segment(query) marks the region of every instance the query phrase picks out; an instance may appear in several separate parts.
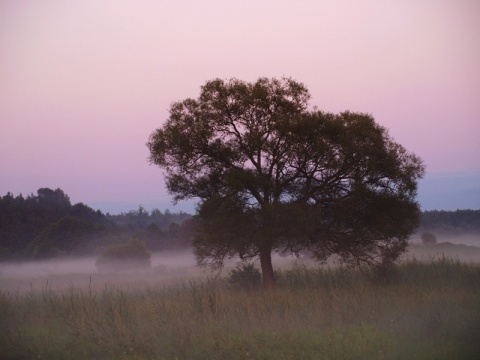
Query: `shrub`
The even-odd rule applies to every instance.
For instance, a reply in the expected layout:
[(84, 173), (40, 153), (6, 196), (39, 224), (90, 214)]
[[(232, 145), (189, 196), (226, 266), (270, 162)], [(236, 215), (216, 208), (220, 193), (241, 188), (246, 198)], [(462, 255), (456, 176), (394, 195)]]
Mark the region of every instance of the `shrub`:
[(151, 265), (151, 254), (147, 249), (145, 243), (135, 238), (132, 238), (125, 243), (108, 246), (102, 253), (96, 262), (97, 269), (101, 271), (110, 271), (131, 270), (149, 268)]
[(251, 263), (241, 263), (237, 265), (236, 269), (233, 269), (229, 274), (228, 282), (232, 285), (242, 287), (242, 288), (251, 290), (260, 287), (262, 278), (260, 271)]
[(437, 241), (436, 236), (432, 233), (426, 232), (421, 235), (421, 237), (423, 245), (428, 246), (432, 246), (437, 244)]

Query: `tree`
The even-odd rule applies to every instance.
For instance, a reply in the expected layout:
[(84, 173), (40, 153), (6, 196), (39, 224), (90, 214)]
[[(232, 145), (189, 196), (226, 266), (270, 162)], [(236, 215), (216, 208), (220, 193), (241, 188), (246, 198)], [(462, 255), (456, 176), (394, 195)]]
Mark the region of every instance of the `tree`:
[(260, 258), (264, 288), (274, 288), (274, 275), (271, 258), (272, 251), (297, 253), (307, 248), (319, 261), (337, 253), (344, 262), (370, 265), (391, 263), (405, 250), (408, 237), (418, 225), (419, 209), (415, 199), (418, 179), (424, 175), (424, 167), (420, 158), (409, 152), (390, 138), (386, 129), (376, 123), (371, 115), (348, 112), (333, 114), (308, 108), (309, 92), (303, 84), (287, 78), (277, 79), (260, 78), (254, 84), (232, 79), (227, 81), (216, 79), (205, 83), (198, 99), (186, 99), (172, 104), (169, 117), (165, 124), (151, 134), (148, 143), (151, 162), (165, 169), (167, 188), (176, 201), (198, 197), (197, 214), (201, 221), (194, 242), (194, 249), (198, 264), (221, 267), (225, 258), (238, 256), (242, 259)]
[(101, 223), (83, 219), (78, 217), (67, 216), (52, 224), (43, 229), (41, 233), (28, 245), (33, 259), (47, 258), (57, 255), (73, 254), (74, 253), (81, 254), (87, 250), (89, 242), (96, 238), (99, 238), (106, 235), (108, 230), (107, 226)]
[[(71, 205), (69, 197), (60, 189), (52, 190), (48, 188), (39, 188), (36, 195), (32, 194), (24, 198), (21, 194), (15, 197), (10, 193), (3, 197), (0, 196), (0, 246), (9, 250), (4, 253), (14, 256), (21, 257), (28, 255), (28, 245), (36, 238), (48, 227), (57, 222), (61, 219), (69, 216), (83, 218), (98, 222), (102, 220), (107, 221), (101, 212), (97, 212), (82, 204)], [(96, 216), (91, 217), (91, 213)]]

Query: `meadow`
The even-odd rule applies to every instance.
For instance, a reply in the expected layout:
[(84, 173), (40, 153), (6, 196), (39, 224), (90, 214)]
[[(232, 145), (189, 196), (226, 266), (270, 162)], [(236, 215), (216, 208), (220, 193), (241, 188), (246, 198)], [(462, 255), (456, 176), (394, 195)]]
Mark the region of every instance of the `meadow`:
[(2, 359), (280, 359), (478, 359), (480, 354), (480, 264), (462, 262), (441, 256), (424, 261), (410, 259), (402, 262), (388, 279), (379, 279), (371, 270), (334, 267), (311, 267), (300, 263), (277, 271), (277, 289), (270, 292), (232, 285), (223, 277), (212, 278), (195, 276), (179, 278), (173, 281), (134, 287), (105, 283), (103, 288), (89, 281), (82, 286), (71, 285), (58, 290), (48, 281), (39, 288), (33, 286), (28, 290), (0, 290), (0, 353)]

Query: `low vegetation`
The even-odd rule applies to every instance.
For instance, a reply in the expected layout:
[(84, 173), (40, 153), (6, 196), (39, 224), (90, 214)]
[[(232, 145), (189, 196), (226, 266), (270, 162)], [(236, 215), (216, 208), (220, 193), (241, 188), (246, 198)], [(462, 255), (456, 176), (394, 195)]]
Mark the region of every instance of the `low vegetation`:
[(262, 281), (262, 277), (260, 271), (255, 267), (253, 263), (239, 263), (236, 268), (230, 271), (228, 281), (231, 285), (239, 287), (244, 289), (248, 289), (252, 290), (255, 289), (259, 289)]
[(151, 264), (150, 257), (151, 259), (151, 254), (147, 249), (145, 243), (135, 238), (131, 238), (125, 243), (111, 245), (105, 248), (98, 259), (96, 261), (96, 266), (99, 271), (115, 271), (130, 270), (150, 268)]
[(432, 233), (426, 232), (421, 235), (422, 244), (426, 246), (432, 246), (437, 244), (437, 240), (435, 235)]
[(47, 284), (41, 289), (25, 293), (0, 291), (0, 351), (3, 359), (41, 358), (46, 359), (334, 359), (475, 359), (480, 353), (480, 265), (441, 258), (427, 262), (410, 260), (399, 265), (391, 281), (379, 283), (371, 269), (328, 268), (297, 266), (276, 272), (277, 288), (273, 291), (244, 289), (231, 279), (256, 279), (255, 268), (238, 268), (225, 278), (184, 281), (173, 285), (150, 286), (142, 290), (107, 286), (102, 290), (72, 287), (66, 291), (55, 291)]

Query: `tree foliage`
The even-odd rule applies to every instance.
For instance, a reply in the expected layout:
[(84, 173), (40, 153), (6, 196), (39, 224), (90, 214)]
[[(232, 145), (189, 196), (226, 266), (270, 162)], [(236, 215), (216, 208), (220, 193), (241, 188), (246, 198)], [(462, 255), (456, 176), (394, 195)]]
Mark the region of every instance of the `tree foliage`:
[[(145, 241), (152, 250), (160, 250), (183, 247), (189, 247), (191, 243), (192, 224), (184, 220), (190, 220), (192, 216), (185, 213), (172, 213), (167, 210), (163, 212), (156, 209), (149, 212), (140, 205), (139, 210), (117, 215), (103, 214), (98, 210), (94, 210), (83, 203), (71, 204), (68, 196), (60, 189), (40, 188), (36, 194), (32, 194), (25, 197), (21, 194), (16, 196), (9, 192), (4, 196), (0, 196), (0, 260), (14, 259), (43, 258), (65, 255), (86, 255), (95, 253), (95, 249), (118, 242), (123, 242), (132, 237), (137, 237)], [(178, 227), (171, 227), (172, 223), (178, 223)]]
[[(49, 252), (48, 237), (57, 237), (59, 242), (69, 242), (71, 237), (76, 237), (85, 223), (98, 229), (107, 227), (111, 224), (100, 211), (96, 211), (81, 203), (71, 205), (69, 197), (60, 189), (53, 190), (48, 188), (40, 188), (37, 192), (26, 197), (22, 195), (14, 196), (10, 193), (0, 198), (0, 248), (7, 249), (10, 257), (28, 257), (32, 255), (32, 249), (37, 245), (41, 245), (37, 250), (44, 249), (43, 253), (62, 253), (57, 251)], [(64, 225), (70, 221), (76, 221), (83, 225), (72, 227)], [(53, 245), (58, 240), (52, 239), (52, 246), (60, 250), (65, 250), (63, 244), (59, 246)], [(62, 234), (58, 237), (55, 233)], [(31, 243), (37, 240), (36, 244)]]
[(417, 180), (425, 174), (422, 161), (391, 138), (385, 128), (377, 124), (370, 114), (347, 112), (332, 114), (308, 108), (309, 92), (304, 85), (291, 79), (273, 79), (261, 78), (252, 84), (234, 79), (227, 81), (218, 79), (207, 82), (201, 89), (199, 98), (174, 102), (170, 109), (170, 116), (164, 125), (151, 134), (148, 144), (151, 162), (165, 169), (167, 188), (176, 201), (191, 198), (200, 198), (197, 210), (202, 222), (194, 244), (198, 263), (222, 267), (225, 258), (238, 255), (243, 259), (259, 256), (265, 287), (273, 287), (272, 251), (286, 251), (296, 253), (307, 248), (319, 261), (337, 253), (345, 262), (374, 264), (394, 261), (405, 248), (407, 238), (418, 225), (419, 210), (416, 202)]
[(56, 255), (69, 254), (85, 255), (85, 250), (87, 250), (87, 244), (94, 239), (106, 235), (108, 229), (106, 225), (97, 223), (93, 221), (71, 216), (67, 216), (54, 223), (46, 227), (29, 245), (30, 251), (33, 259), (46, 258), (51, 257)]
[(453, 235), (468, 233), (476, 234), (480, 233), (480, 210), (466, 209), (468, 210), (444, 211), (435, 210), (431, 211), (426, 211), (421, 214), (421, 229), (430, 232), (434, 231), (438, 233)]
[(168, 209), (163, 212), (157, 209), (148, 212), (141, 204), (137, 210), (132, 210), (128, 212), (115, 215), (108, 214), (107, 217), (120, 227), (125, 228), (147, 228), (149, 225), (154, 224), (161, 230), (167, 230), (172, 223), (176, 223), (179, 224), (191, 217), (191, 215), (184, 212), (174, 213), (170, 212)]

